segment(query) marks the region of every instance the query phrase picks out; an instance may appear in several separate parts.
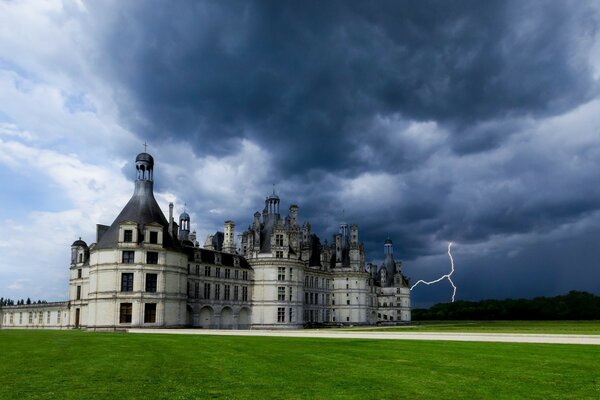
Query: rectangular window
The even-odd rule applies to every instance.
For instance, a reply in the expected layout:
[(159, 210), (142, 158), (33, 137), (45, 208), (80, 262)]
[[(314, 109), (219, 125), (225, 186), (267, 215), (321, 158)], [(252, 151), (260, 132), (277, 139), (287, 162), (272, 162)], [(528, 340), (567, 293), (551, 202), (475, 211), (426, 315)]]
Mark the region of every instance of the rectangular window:
[(280, 246), (280, 247), (284, 245), (283, 242), (283, 235), (281, 234), (276, 234), (276, 246)]
[(59, 310), (57, 313), (57, 324), (60, 324), (61, 322), (61, 313)]
[(209, 277), (211, 274), (211, 270), (210, 266), (205, 266), (204, 272), (204, 276)]
[(151, 292), (153, 293), (157, 291), (157, 274), (153, 273), (147, 273), (146, 276), (146, 280), (145, 291), (147, 292)]
[(200, 276), (200, 266), (198, 265), (196, 265), (196, 276)]
[(122, 273), (121, 280), (121, 291), (124, 292), (129, 292), (133, 291), (133, 282), (134, 274), (132, 273)]
[(293, 280), (293, 269), (291, 268), (289, 268), (289, 279), (290, 281)]
[(288, 321), (291, 322), (293, 321), (293, 308), (289, 308)]
[(282, 302), (285, 301), (285, 287), (278, 287), (278, 301)]
[(309, 304), (309, 293), (307, 292), (305, 292), (305, 304)]
[(277, 322), (281, 323), (285, 322), (285, 308), (283, 307), (279, 307), (277, 313)]
[(146, 263), (149, 264), (158, 264), (158, 252), (148, 251), (147, 254), (147, 258)]
[(129, 264), (135, 263), (134, 262), (134, 256), (135, 252), (133, 251), (123, 251), (122, 254), (122, 263)]
[(285, 268), (283, 267), (278, 267), (278, 281), (285, 281)]
[(82, 278), (82, 269), (78, 269), (77, 272), (77, 278)]
[(318, 293), (315, 293), (314, 296), (314, 304), (317, 305), (319, 304), (318, 299)]
[(248, 271), (243, 271), (243, 280), (248, 280)]
[(235, 280), (239, 279), (239, 270), (235, 270), (234, 273), (234, 279), (237, 279)]
[(350, 305), (350, 300), (347, 300), (347, 305)]
[(132, 303), (121, 303), (120, 306), (119, 322), (122, 323), (131, 323), (132, 321)]
[(205, 283), (204, 286), (204, 299), (210, 299), (210, 286), (212, 286), (208, 283)]
[(238, 286), (234, 286), (234, 296), (233, 300), (235, 301), (239, 300), (239, 288)]
[(224, 285), (224, 300), (230, 300), (230, 285)]
[(221, 285), (217, 284), (215, 286), (215, 299), (218, 300), (220, 299), (220, 286)]
[(293, 288), (291, 287), (289, 287), (289, 300), (290, 302), (293, 301)]
[(155, 323), (156, 321), (156, 303), (147, 303), (145, 304), (144, 313), (144, 323)]
[(200, 286), (199, 282), (195, 282), (194, 287), (194, 298), (197, 299), (199, 298), (200, 294), (199, 289), (200, 291)]
[(249, 287), (246, 286), (242, 287), (242, 301), (248, 301), (248, 288)]
[(216, 267), (215, 270), (215, 276), (218, 278), (220, 278), (220, 267)]
[(154, 231), (152, 231), (150, 232), (149, 243), (152, 244), (158, 244), (158, 232)]
[(124, 237), (123, 241), (126, 242), (132, 242), (132, 235), (133, 231), (131, 230), (124, 230)]
[(231, 270), (227, 268), (225, 270), (225, 277), (226, 279), (230, 279), (231, 277)]
[(283, 251), (282, 251), (279, 250), (275, 252), (275, 257), (278, 258), (283, 258)]
[(76, 300), (80, 300), (81, 298), (81, 286), (77, 286), (76, 289)]

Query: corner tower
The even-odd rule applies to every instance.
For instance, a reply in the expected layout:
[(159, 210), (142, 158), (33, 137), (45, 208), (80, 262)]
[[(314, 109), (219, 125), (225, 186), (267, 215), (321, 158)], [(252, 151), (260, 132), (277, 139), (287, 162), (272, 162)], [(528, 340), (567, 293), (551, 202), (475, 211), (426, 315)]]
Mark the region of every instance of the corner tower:
[(98, 243), (90, 247), (89, 276), (89, 298), (88, 327), (94, 329), (119, 329), (144, 326), (151, 327), (184, 326), (186, 321), (186, 304), (187, 256), (174, 236), (169, 224), (155, 198), (153, 192), (154, 158), (145, 152), (137, 155), (135, 162), (136, 177), (133, 195), (111, 225), (98, 237)]

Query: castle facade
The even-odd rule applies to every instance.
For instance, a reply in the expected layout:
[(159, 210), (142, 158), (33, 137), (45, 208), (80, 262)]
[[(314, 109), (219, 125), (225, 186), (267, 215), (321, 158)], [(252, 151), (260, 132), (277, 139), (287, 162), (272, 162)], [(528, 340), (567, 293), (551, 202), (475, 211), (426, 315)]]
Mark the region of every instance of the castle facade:
[(365, 253), (356, 224), (341, 223), (330, 244), (314, 234), (309, 223), (300, 224), (298, 220), (299, 206), (291, 205), (285, 217), (280, 212), (280, 199), (274, 192), (266, 197), (264, 209), (254, 214), (250, 226), (236, 238), (235, 222), (226, 220), (224, 230), (208, 237), (203, 246), (198, 243), (195, 232), (190, 232), (190, 216), (184, 211), (176, 223), (173, 216), (173, 203), (169, 205), (168, 220), (154, 199), (153, 188), (154, 159), (150, 154), (142, 153), (136, 157), (136, 178), (133, 196), (110, 226), (97, 224), (96, 242), (90, 245), (80, 239), (72, 243), (68, 301), (41, 304), (0, 307), (0, 326), (6, 328), (85, 328), (93, 330), (125, 329), (135, 327), (187, 327), (233, 329), (268, 328), (299, 328), (316, 325), (397, 323), (410, 321), (410, 291), (399, 262), (394, 259), (392, 242), (388, 238), (384, 244), (384, 263), (379, 266), (365, 263)]

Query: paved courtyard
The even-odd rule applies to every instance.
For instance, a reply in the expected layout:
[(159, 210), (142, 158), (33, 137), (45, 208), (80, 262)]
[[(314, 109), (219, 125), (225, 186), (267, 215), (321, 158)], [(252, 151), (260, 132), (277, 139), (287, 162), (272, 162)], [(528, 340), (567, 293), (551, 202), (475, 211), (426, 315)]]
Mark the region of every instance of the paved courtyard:
[(290, 337), (350, 339), (410, 340), (462, 341), (489, 342), (534, 343), (559, 344), (573, 344), (600, 345), (600, 335), (569, 335), (547, 334), (517, 334), (495, 333), (454, 333), (426, 332), (372, 332), (329, 330), (225, 330), (200, 329), (129, 329), (128, 333), (147, 333), (170, 334), (237, 336)]

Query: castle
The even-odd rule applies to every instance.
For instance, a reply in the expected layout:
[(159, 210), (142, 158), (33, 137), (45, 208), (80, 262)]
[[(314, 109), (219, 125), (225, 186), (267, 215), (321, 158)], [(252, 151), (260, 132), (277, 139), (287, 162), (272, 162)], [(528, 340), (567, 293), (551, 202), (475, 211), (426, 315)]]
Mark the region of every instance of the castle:
[(80, 239), (72, 243), (68, 301), (40, 304), (0, 307), (0, 326), (6, 328), (85, 328), (95, 330), (141, 327), (188, 327), (234, 329), (269, 328), (302, 328), (307, 325), (328, 324), (372, 324), (411, 321), (410, 290), (401, 269), (401, 263), (394, 260), (392, 243), (389, 239), (384, 242), (384, 263), (379, 266), (365, 263), (365, 254), (357, 225), (342, 223), (330, 244), (313, 233), (310, 224), (298, 222), (299, 207), (291, 204), (287, 217), (280, 214), (280, 199), (274, 192), (266, 197), (264, 211), (255, 213), (249, 227), (240, 235), (237, 245), (234, 221), (225, 221), (224, 231), (209, 236), (202, 247), (197, 241), (195, 232), (190, 232), (190, 216), (185, 212), (179, 216), (179, 223), (174, 222), (172, 202), (167, 219), (156, 202), (153, 192), (154, 158), (145, 151), (136, 157), (136, 181), (133, 195), (111, 225), (97, 225), (96, 242), (90, 245)]

